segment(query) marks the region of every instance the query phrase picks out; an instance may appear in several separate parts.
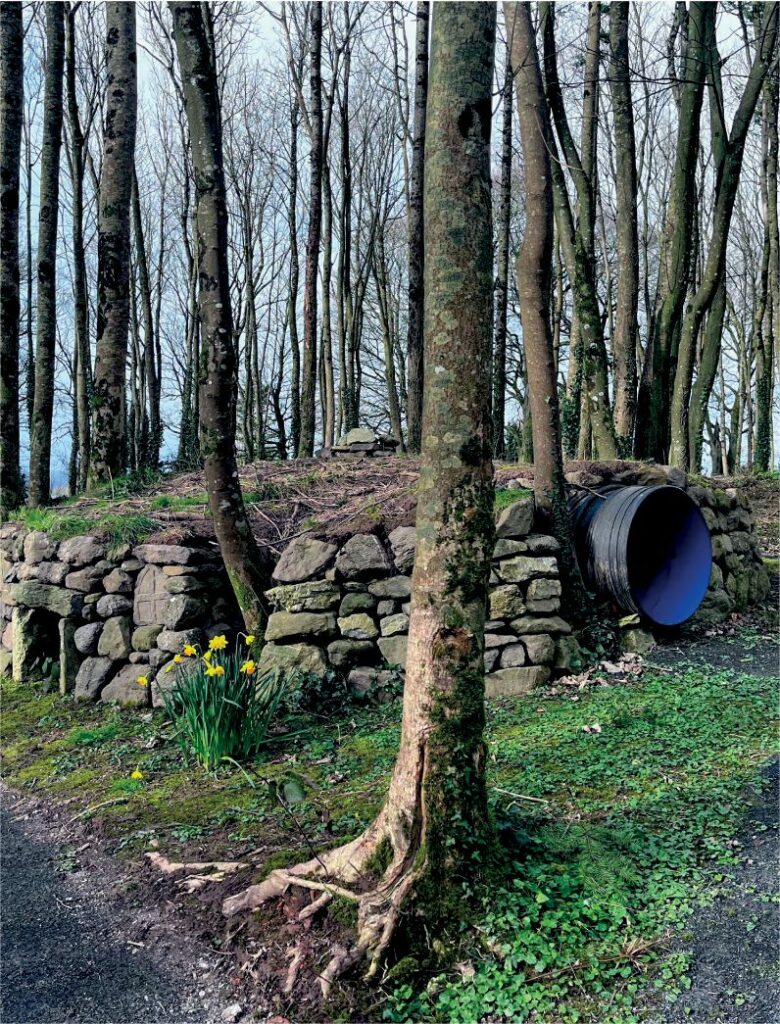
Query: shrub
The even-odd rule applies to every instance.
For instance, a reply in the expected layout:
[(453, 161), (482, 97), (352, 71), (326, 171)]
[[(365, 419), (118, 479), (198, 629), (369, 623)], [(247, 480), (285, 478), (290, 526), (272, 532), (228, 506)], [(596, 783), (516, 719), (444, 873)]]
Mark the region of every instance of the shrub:
[(201, 657), (191, 648), (185, 648), (185, 657), (193, 658), (189, 663), (179, 654), (172, 664), (186, 665), (172, 689), (163, 694), (164, 707), (174, 725), (176, 741), (185, 752), (192, 753), (205, 769), (214, 770), (225, 760), (243, 760), (255, 755), (265, 743), (269, 726), (279, 706), (286, 684), (284, 677), (274, 674), (257, 677), (255, 663), (247, 653), (237, 650), (225, 654), (225, 637), (212, 638), (209, 650)]

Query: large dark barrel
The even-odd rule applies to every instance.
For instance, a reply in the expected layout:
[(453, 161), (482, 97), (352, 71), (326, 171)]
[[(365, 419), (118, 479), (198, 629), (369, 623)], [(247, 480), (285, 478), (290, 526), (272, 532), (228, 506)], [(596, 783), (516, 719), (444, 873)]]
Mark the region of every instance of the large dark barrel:
[(601, 595), (611, 597), (625, 612), (637, 612), (655, 624), (668, 626), (680, 624), (695, 613), (705, 595), (711, 574), (712, 554), (709, 531), (698, 507), (684, 491), (674, 486), (629, 486), (611, 485), (592, 490), (578, 489), (570, 494), (576, 553), (586, 584)]

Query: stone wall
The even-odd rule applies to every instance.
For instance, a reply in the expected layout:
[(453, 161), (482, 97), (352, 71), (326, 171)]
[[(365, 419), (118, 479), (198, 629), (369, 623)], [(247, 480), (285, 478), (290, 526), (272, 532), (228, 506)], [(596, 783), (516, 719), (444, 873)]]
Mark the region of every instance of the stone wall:
[[(355, 691), (383, 682), (389, 667), (405, 665), (411, 578), (415, 547), (415, 529), (402, 525), (388, 535), (361, 533), (337, 543), (305, 535), (293, 540), (283, 552), (273, 575), (279, 585), (265, 593), (273, 609), (268, 624), (260, 664), (263, 669), (296, 669), (321, 673), (331, 669), (344, 674)], [(530, 496), (507, 508), (498, 516), (485, 641), (487, 695), (526, 693), (549, 680), (553, 667), (566, 667), (578, 649), (569, 624), (560, 615), (561, 585), (559, 577), (556, 539), (533, 531), (534, 507)]]
[[(0, 526), (0, 675), (11, 671), (18, 681), (39, 679), (47, 663), (59, 663), (59, 688), (82, 698), (143, 706), (161, 703), (161, 691), (177, 679), (169, 664), (185, 644), (203, 645), (211, 635), (240, 629), (240, 617), (215, 544), (200, 542), (109, 546), (97, 537), (83, 536), (59, 541), (16, 524)], [(338, 540), (305, 534), (293, 540), (281, 554), (274, 573), (275, 586), (266, 593), (271, 609), (260, 666), (323, 673), (331, 669), (346, 676), (357, 691), (385, 682), (391, 668), (405, 663), (415, 530), (401, 525), (386, 535), (379, 524), (375, 532), (347, 535)], [(485, 664), (488, 695), (527, 693), (570, 666), (580, 650), (569, 623), (562, 617), (557, 540), (535, 530), (533, 501), (529, 495), (499, 513), (487, 613)], [(698, 504), (711, 532), (714, 561), (709, 591), (694, 620), (709, 625), (766, 598), (769, 586), (747, 500), (737, 489), (724, 490), (666, 467), (626, 463), (587, 463), (567, 473), (570, 484), (591, 489), (608, 483), (672, 484), (684, 488)], [(636, 616), (622, 619), (626, 647), (651, 644), (654, 638)], [(527, 479), (508, 480), (508, 487), (524, 486)], [(138, 675), (148, 676), (150, 687), (139, 687)]]
[[(8, 524), (0, 528), (0, 568), (2, 572), (2, 644), (0, 648), (0, 673), (11, 672), (19, 682), (39, 678), (47, 659), (59, 663), (59, 685), (62, 693), (73, 691), (79, 698), (142, 706), (159, 701), (159, 687), (172, 684), (174, 676), (164, 669), (186, 642), (199, 644), (216, 632), (234, 629), (239, 621), (238, 611), (215, 545), (146, 544), (109, 546), (93, 536), (80, 536), (58, 542), (43, 533)], [(137, 684), (138, 676), (146, 676), (151, 684), (145, 688)]]

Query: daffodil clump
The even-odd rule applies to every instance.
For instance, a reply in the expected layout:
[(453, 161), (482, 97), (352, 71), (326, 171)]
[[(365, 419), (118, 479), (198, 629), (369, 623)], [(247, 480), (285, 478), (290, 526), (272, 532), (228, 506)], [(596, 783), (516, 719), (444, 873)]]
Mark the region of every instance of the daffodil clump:
[[(252, 652), (256, 637), (239, 633), (233, 651), (224, 635), (213, 636), (204, 652), (192, 645), (185, 645), (166, 667), (166, 672), (177, 672), (173, 686), (162, 691), (163, 706), (174, 724), (176, 738), (182, 749), (191, 754), (208, 770), (213, 770), (226, 760), (241, 760), (255, 755), (265, 742), (269, 726), (283, 695), (284, 679), (275, 674), (260, 676)], [(148, 677), (139, 676), (137, 681), (140, 686), (148, 686)]]

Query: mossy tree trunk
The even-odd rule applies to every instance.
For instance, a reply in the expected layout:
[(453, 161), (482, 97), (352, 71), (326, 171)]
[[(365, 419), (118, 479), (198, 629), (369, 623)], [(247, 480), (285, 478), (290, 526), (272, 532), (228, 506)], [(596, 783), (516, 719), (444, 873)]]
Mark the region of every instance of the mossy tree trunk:
[(0, 514), (21, 505), (25, 496), (20, 466), (19, 364), (20, 291), (19, 258), (19, 191), (23, 104), (24, 96), (23, 73), (23, 21), (21, 4), (3, 2), (0, 6), (0, 305), (2, 312), (0, 319)]
[(98, 298), (96, 328), (96, 354), (92, 402), (93, 408), (92, 445), (89, 474), (90, 484), (106, 482), (121, 474), (125, 463), (125, 373), (128, 348), (131, 184), (133, 172), (137, 113), (137, 84), (135, 4), (124, 2), (106, 3), (106, 69), (107, 77), (102, 166), (98, 204)]
[(222, 147), (222, 133), (217, 74), (209, 41), (210, 7), (198, 3), (170, 3), (192, 148), (193, 169), (195, 179), (199, 298), (202, 339), (200, 368), (200, 429), (209, 506), (222, 557), (248, 631), (261, 633), (267, 616), (262, 595), (270, 580), (269, 556), (257, 547), (245, 510), (235, 455), (235, 391), (233, 385), (236, 361), (234, 346), (228, 258), (228, 225)]
[(44, 106), (38, 217), (37, 282), (37, 327), (33, 408), (30, 431), (29, 505), (34, 506), (46, 505), (50, 500), (50, 472), (52, 425), (54, 405), (54, 371), (57, 334), (56, 285), (56, 254), (59, 205), (59, 174), (63, 117), (64, 4), (49, 4), (45, 6), (46, 24), (46, 64), (44, 82)]
[[(422, 456), (417, 511), (417, 537), (400, 747), (383, 810), (365, 832), (352, 843), (285, 871), (274, 871), (265, 882), (224, 903), (228, 914), (260, 905), (296, 884), (322, 891), (302, 919), (325, 904), (344, 884), (364, 882), (358, 897), (358, 938), (351, 951), (337, 955), (322, 975), (324, 989), (344, 967), (367, 955), (374, 969), (402, 919), (412, 931), (455, 934), (464, 914), (463, 885), (485, 868), (492, 839), (485, 784), (483, 643), (485, 606), (494, 530), (490, 414), (492, 247), (489, 150), (496, 11), (491, 3), (442, 3), (434, 6), (425, 159), (426, 266), (425, 271), (425, 391)], [(381, 875), (371, 888), (364, 888), (372, 873)]]
[(429, 2), (417, 2), (416, 7), (415, 81), (413, 128), (412, 133), (412, 157), (409, 181), (408, 222), (409, 255), (408, 264), (407, 375), (407, 413), (408, 447), (411, 452), (420, 452), (421, 442), (424, 378), (423, 342), (424, 290), (424, 159), (428, 81)]

